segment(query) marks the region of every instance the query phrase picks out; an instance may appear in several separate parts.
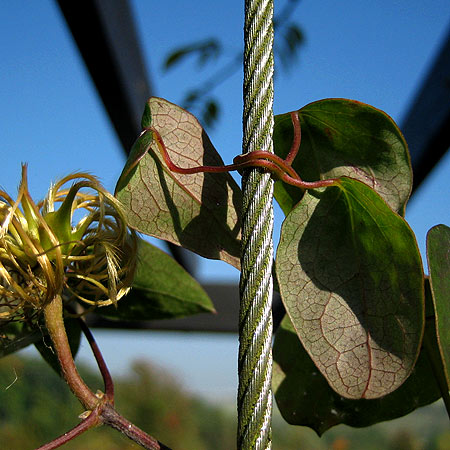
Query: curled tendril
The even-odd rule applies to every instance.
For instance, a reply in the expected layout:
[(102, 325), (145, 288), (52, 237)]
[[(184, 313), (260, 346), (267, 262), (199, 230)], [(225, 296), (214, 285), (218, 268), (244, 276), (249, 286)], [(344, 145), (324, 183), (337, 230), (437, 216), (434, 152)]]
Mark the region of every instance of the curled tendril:
[[(293, 141), (290, 149), (285, 159), (265, 150), (259, 150), (236, 156), (233, 161), (233, 164), (221, 166), (207, 166), (203, 165), (195, 167), (183, 168), (175, 164), (171, 159), (161, 135), (155, 127), (151, 126), (145, 129), (142, 134), (148, 133), (152, 133), (152, 137), (169, 170), (173, 172), (187, 175), (206, 172), (211, 173), (220, 173), (257, 167), (261, 168), (271, 173), (274, 178), (295, 186), (301, 189), (312, 189), (330, 186), (336, 184), (337, 180), (333, 179), (320, 180), (311, 182), (302, 180), (301, 178), (292, 166), (293, 161), (297, 155), (301, 141), (301, 133), (300, 122), (296, 111), (290, 113), (294, 131)], [(139, 163), (146, 154), (150, 147), (149, 147), (136, 158), (127, 170), (127, 175)]]
[(0, 320), (20, 319), (40, 310), (58, 294), (66, 298), (76, 298), (91, 305), (100, 306), (115, 303), (129, 290), (135, 272), (137, 240), (135, 233), (127, 228), (125, 215), (119, 201), (104, 189), (96, 178), (86, 173), (71, 174), (51, 186), (45, 199), (37, 204), (32, 199), (28, 191), (27, 169), (24, 164), (17, 200), (13, 200), (6, 192), (0, 191)]

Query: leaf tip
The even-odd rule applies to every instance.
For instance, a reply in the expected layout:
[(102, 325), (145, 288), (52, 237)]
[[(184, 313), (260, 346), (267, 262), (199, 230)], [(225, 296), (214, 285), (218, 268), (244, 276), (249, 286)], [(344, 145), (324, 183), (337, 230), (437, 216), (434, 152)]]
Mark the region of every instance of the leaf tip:
[(150, 104), (150, 99), (146, 102), (143, 115), (141, 121), (141, 129), (145, 129), (150, 127), (152, 123), (152, 118)]

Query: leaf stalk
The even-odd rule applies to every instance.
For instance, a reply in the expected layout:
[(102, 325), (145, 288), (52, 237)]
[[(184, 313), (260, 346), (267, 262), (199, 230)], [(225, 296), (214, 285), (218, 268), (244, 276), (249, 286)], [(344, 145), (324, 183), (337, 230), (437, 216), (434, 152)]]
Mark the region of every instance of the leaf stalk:
[(105, 387), (105, 394), (101, 393), (94, 394), (81, 377), (74, 362), (64, 324), (63, 315), (63, 303), (61, 298), (58, 294), (44, 309), (44, 316), (49, 334), (58, 358), (63, 376), (72, 391), (86, 410), (87, 417), (76, 427), (36, 450), (50, 450), (58, 448), (91, 428), (103, 424), (109, 425), (124, 434), (142, 447), (149, 450), (171, 450), (120, 415), (114, 408), (114, 388), (112, 378), (98, 346), (93, 336), (84, 321), (80, 319), (81, 328), (87, 339), (93, 352), (103, 378)]
[[(233, 161), (233, 164), (221, 166), (207, 166), (203, 165), (195, 167), (183, 168), (173, 163), (169, 155), (161, 135), (155, 127), (150, 127), (146, 129), (151, 132), (158, 148), (166, 164), (170, 171), (181, 174), (212, 173), (220, 173), (257, 167), (262, 168), (270, 172), (274, 178), (303, 189), (312, 189), (330, 186), (337, 184), (337, 179), (328, 179), (311, 182), (303, 181), (291, 165), (298, 153), (301, 141), (301, 129), (299, 119), (295, 111), (290, 113), (294, 131), (294, 137), (292, 145), (287, 157), (283, 159), (273, 153), (263, 150), (259, 150), (236, 156)], [(135, 166), (142, 158), (145, 154), (144, 152), (129, 170)]]

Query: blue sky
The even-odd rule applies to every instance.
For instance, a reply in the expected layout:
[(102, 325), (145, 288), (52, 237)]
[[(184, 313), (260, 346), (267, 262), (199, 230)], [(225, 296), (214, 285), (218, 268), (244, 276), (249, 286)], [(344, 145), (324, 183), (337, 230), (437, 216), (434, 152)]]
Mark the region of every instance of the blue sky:
[[(42, 198), (52, 180), (77, 170), (88, 171), (100, 177), (107, 188), (112, 190), (124, 164), (124, 155), (56, 3), (49, 0), (34, 2), (16, 1), (3, 4), (0, 16), (0, 141), (2, 160), (1, 187), (15, 196), (20, 174), (21, 161), (29, 164), (30, 191), (36, 199)], [(312, 101), (328, 97), (346, 97), (368, 103), (387, 112), (397, 123), (401, 123), (447, 32), (450, 21), (450, 3), (446, 0), (355, 1), (302, 0), (294, 15), (307, 40), (289, 73), (277, 72), (275, 87), (275, 114), (297, 109)], [(131, 1), (155, 95), (179, 102), (185, 89), (205, 77), (189, 60), (173, 71), (164, 73), (161, 67), (163, 59), (171, 49), (197, 39), (224, 36), (224, 54), (232, 56), (242, 48), (243, 2), (198, 0), (195, 4), (181, 1), (150, 2), (146, 0)], [(160, 333), (120, 334), (98, 332), (99, 339), (114, 370), (122, 371), (131, 357), (146, 354), (161, 365), (170, 367), (191, 380), (192, 389), (198, 391), (220, 389), (228, 393), (235, 387), (237, 337), (196, 335), (189, 338), (185, 335)], [(448, 184), (450, 169), (450, 155), (447, 155), (410, 202), (406, 217), (416, 234), (423, 253), (426, 230), (439, 223), (450, 224), (450, 190)], [(220, 86), (215, 93), (221, 102), (223, 119), (209, 134), (227, 164), (240, 152), (242, 99), (241, 74), (239, 70), (234, 76)], [(203, 260), (199, 263), (199, 275), (202, 280), (237, 281), (238, 272), (222, 263)], [(281, 0), (274, 6), (278, 11), (285, 2)], [(216, 66), (206, 65), (205, 70), (214, 71)], [(276, 214), (276, 224), (280, 225), (281, 215)]]

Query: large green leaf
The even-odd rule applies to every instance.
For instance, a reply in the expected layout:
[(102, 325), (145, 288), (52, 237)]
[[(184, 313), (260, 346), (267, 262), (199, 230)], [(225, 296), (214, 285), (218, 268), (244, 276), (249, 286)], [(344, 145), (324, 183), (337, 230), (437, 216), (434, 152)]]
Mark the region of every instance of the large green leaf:
[(424, 323), (424, 296), (422, 265), (414, 235), (402, 217), (393, 212), (378, 194), (361, 182), (344, 177), (337, 184), (320, 191), (308, 191), (302, 200), (284, 220), (276, 260), (276, 269), (282, 299), (299, 337), (312, 359), (331, 385), (340, 395), (350, 398), (376, 398), (387, 394), (399, 387), (410, 374), (418, 355)]
[(450, 228), (445, 225), (439, 225), (432, 228), (427, 235), (427, 252), (430, 275), (430, 281), (436, 318), (436, 329), (438, 342), (446, 377), (447, 385), (450, 389)]
[(156, 247), (144, 241), (140, 241), (138, 253), (138, 267), (133, 283), (133, 288), (129, 294), (118, 302), (117, 307), (113, 306), (99, 308), (95, 311), (101, 315), (111, 318), (116, 318), (124, 320), (150, 320), (174, 318), (205, 312), (215, 312), (212, 302), (201, 286), (171, 257)]
[[(298, 111), (301, 128), (301, 144), (299, 153), (293, 163), (293, 167), (305, 181), (312, 181), (347, 176), (360, 180), (378, 192), (393, 209), (402, 213), (411, 190), (412, 182), (412, 174), (409, 155), (406, 143), (400, 131), (393, 120), (383, 112), (371, 106), (355, 101), (344, 99), (326, 99), (306, 105)], [(284, 158), (290, 149), (293, 138), (293, 128), (290, 113), (275, 116), (274, 143), (274, 152)], [(286, 215), (303, 195), (301, 189), (278, 182), (275, 185), (275, 196)]]
[(183, 168), (193, 167), (201, 165), (222, 166), (223, 162), (196, 118), (180, 107), (160, 98), (151, 98), (147, 103), (142, 122), (144, 130), (134, 145), (129, 158), (116, 187), (116, 196), (125, 206), (130, 225), (141, 232), (166, 240), (189, 249), (205, 257), (224, 260), (239, 269), (240, 241), (240, 206), (243, 198), (240, 189), (229, 173), (214, 173), (182, 174), (171, 172), (165, 163), (154, 141), (150, 125), (158, 130), (167, 148), (170, 157), (174, 163)]
[[(287, 422), (294, 425), (309, 426), (320, 435), (333, 426), (340, 424), (345, 424), (356, 427), (363, 427), (403, 416), (417, 408), (431, 403), (440, 398), (439, 388), (433, 377), (433, 371), (426, 351), (422, 350), (411, 375), (397, 390), (381, 398), (368, 400), (364, 399), (354, 400), (344, 398), (331, 389), (326, 380), (318, 370), (299, 340), (290, 319), (286, 316), (283, 320), (276, 334), (273, 351), (274, 357), (273, 388), (278, 407), (282, 415)], [(427, 323), (426, 333), (433, 333), (433, 320)]]

